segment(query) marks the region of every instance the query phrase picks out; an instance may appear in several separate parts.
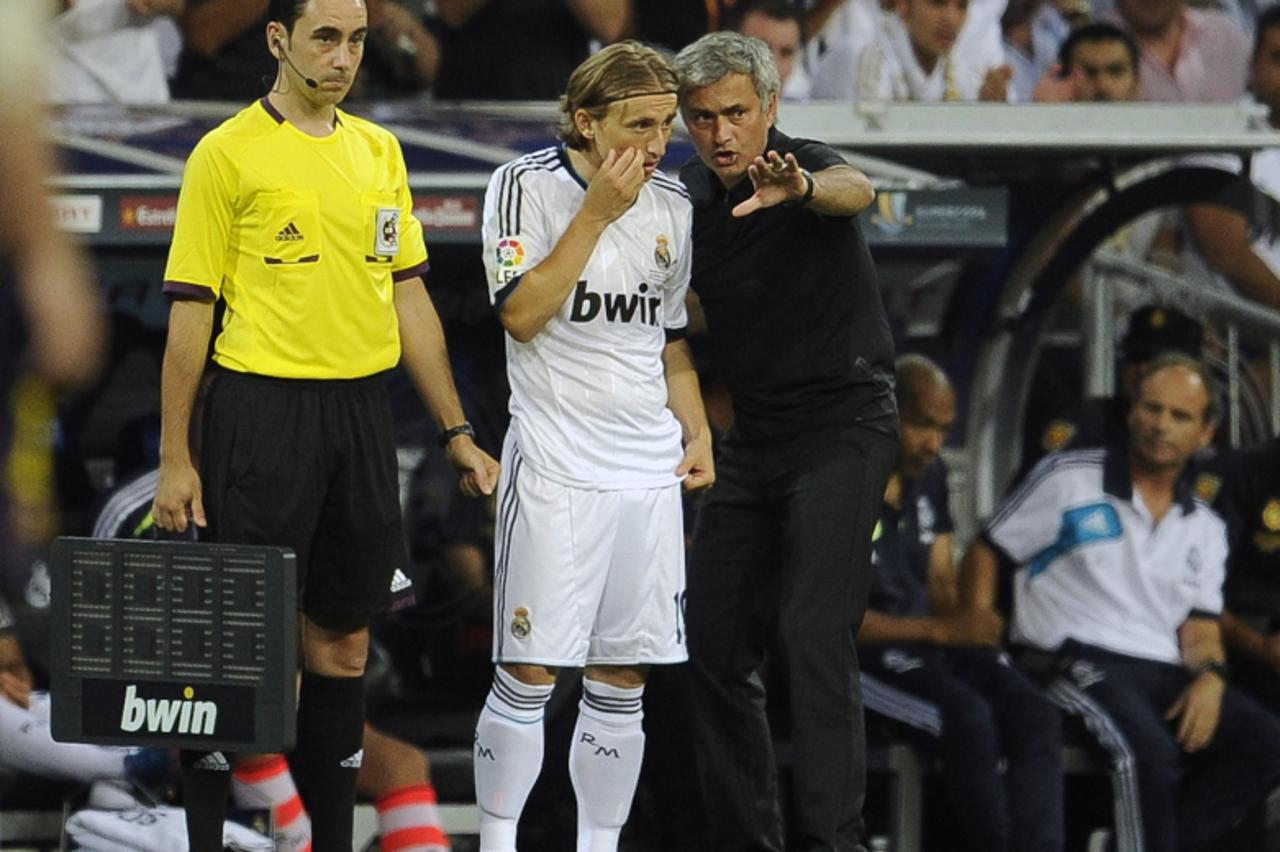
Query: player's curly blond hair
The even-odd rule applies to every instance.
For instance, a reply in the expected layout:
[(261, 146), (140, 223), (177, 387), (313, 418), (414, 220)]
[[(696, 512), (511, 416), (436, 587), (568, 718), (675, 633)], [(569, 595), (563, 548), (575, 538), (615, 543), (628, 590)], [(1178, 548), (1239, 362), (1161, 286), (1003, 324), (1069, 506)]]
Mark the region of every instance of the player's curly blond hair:
[(631, 97), (652, 94), (676, 94), (678, 86), (676, 74), (668, 59), (655, 49), (634, 41), (624, 41), (609, 46), (585, 60), (571, 75), (560, 103), (561, 115), (559, 135), (568, 147), (578, 150), (587, 150), (590, 146), (575, 124), (574, 117), (578, 110), (584, 110), (596, 121), (603, 119), (612, 103)]

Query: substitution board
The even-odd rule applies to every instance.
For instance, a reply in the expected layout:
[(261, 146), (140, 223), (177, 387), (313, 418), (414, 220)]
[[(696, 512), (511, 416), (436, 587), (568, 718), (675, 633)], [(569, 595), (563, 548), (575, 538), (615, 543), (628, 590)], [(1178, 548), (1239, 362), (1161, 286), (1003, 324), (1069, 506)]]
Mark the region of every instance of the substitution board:
[(294, 552), (284, 548), (169, 541), (110, 540), (64, 537), (56, 540), (51, 552), (52, 734), (59, 741), (266, 753), (288, 750), (296, 736), (296, 570)]

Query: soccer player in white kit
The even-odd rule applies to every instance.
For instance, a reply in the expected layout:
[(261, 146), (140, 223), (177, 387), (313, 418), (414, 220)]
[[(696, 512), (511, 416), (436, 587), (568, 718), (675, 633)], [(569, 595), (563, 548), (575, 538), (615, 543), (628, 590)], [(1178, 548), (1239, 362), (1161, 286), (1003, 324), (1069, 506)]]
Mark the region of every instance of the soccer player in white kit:
[(650, 48), (629, 42), (612, 45), (588, 59), (571, 75), (562, 103), (561, 146), (525, 155), (499, 168), (490, 181), (485, 203), (485, 262), (492, 302), (505, 328), (512, 419), (505, 443), (496, 532), (494, 682), (476, 727), (475, 770), (482, 852), (515, 851), (517, 821), (543, 762), (543, 712), (559, 666), (585, 666), (582, 701), (570, 751), (570, 772), (578, 803), (578, 850), (614, 851), (631, 804), (643, 756), (642, 695), (648, 665), (684, 662), (684, 550), (680, 490), (707, 487), (714, 479), (710, 434), (684, 329), (691, 256), (691, 206), (683, 186), (657, 171), (677, 112), (677, 77), (666, 59)]

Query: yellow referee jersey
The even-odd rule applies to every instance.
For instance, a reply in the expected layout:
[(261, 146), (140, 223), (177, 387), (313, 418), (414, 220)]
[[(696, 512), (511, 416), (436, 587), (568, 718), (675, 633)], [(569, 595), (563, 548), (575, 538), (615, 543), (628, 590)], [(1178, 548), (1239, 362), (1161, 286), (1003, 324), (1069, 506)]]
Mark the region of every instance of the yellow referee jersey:
[(400, 342), (393, 300), (394, 284), (426, 272), (427, 254), (421, 224), (414, 218), (402, 152), (396, 138), (375, 124), (339, 111), (334, 133), (324, 138), (309, 136), (285, 120), (264, 98), (214, 129), (199, 142), (186, 164), (164, 284), (167, 293), (210, 299), (224, 296), (227, 310), (215, 346), (214, 360), (228, 369), (289, 378), (336, 379), (361, 377), (389, 369), (400, 360)]

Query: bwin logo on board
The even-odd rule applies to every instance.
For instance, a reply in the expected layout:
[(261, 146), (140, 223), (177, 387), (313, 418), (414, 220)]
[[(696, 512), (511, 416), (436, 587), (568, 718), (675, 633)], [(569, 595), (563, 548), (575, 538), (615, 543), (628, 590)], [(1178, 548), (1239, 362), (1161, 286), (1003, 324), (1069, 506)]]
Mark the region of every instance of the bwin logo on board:
[(119, 729), (129, 733), (141, 731), (150, 733), (211, 735), (215, 732), (218, 713), (217, 703), (211, 701), (194, 701), (195, 690), (189, 686), (183, 689), (183, 699), (169, 699), (143, 698), (138, 696), (136, 684), (126, 686)]

